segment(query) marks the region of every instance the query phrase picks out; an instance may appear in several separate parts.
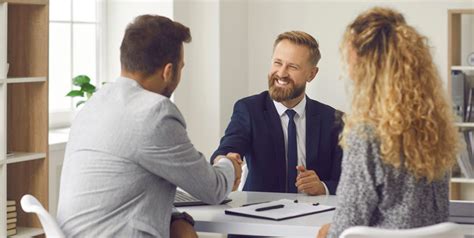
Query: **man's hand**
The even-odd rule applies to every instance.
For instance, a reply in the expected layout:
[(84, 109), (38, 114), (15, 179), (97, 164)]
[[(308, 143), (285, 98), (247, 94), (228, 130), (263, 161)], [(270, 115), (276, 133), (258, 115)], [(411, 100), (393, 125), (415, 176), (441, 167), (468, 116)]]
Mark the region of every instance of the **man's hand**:
[(232, 191), (236, 191), (241, 181), (241, 178), (242, 170), (241, 166), (243, 162), (240, 156), (240, 154), (231, 152), (224, 156), (220, 155), (215, 158), (214, 163), (215, 163), (219, 162), (217, 161), (223, 158), (227, 158), (231, 161), (234, 166), (235, 178), (234, 184), (232, 190)]
[(172, 222), (170, 228), (170, 237), (173, 238), (196, 238), (198, 237), (196, 232), (191, 224), (186, 221), (182, 219), (179, 219)]
[(326, 238), (329, 230), (330, 228), (330, 224), (326, 224), (324, 225), (323, 225), (320, 229), (318, 233), (317, 238)]
[(307, 170), (302, 166), (297, 166), (297, 169), (299, 173), (296, 180), (296, 184), (295, 184), (299, 191), (303, 192), (309, 195), (315, 196), (316, 195), (322, 195), (326, 194), (326, 191), (324, 186), (320, 180), (318, 176), (314, 170)]

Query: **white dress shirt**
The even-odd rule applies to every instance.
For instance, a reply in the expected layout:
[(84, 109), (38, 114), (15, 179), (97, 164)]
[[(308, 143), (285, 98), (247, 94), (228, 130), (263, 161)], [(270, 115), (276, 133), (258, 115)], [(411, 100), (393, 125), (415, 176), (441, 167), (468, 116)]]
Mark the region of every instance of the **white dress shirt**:
[[(306, 106), (306, 97), (304, 97), (297, 105), (292, 108), (288, 108), (279, 102), (273, 101), (280, 118), (283, 131), (285, 148), (285, 159), (288, 160), (286, 151), (288, 151), (288, 126), (289, 118), (287, 114), (286, 115), (286, 110), (291, 109), (295, 111), (296, 113), (294, 120), (296, 126), (297, 140), (298, 164), (299, 167), (301, 165), (306, 168), (306, 114), (305, 110)], [(326, 194), (329, 194), (329, 191), (325, 183), (321, 181), (324, 186)], [(295, 168), (289, 168), (292, 169), (297, 169)]]

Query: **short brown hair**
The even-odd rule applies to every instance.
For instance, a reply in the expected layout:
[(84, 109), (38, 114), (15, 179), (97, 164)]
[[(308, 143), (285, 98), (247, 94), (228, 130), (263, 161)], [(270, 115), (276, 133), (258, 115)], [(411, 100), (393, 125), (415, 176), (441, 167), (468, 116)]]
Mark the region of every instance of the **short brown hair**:
[(159, 68), (168, 63), (173, 63), (174, 67), (178, 64), (180, 57), (180, 53), (183, 42), (189, 43), (191, 40), (191, 36), (189, 28), (179, 23), (162, 16), (154, 15), (142, 15), (135, 18), (133, 22), (128, 25), (120, 48), (120, 57), (122, 69), (132, 72), (138, 72), (142, 73), (146, 76), (153, 74)]
[(317, 65), (317, 64), (321, 58), (321, 55), (319, 49), (319, 45), (315, 38), (310, 35), (310, 34), (300, 31), (288, 31), (290, 32), (285, 32), (280, 34), (275, 41), (274, 45), (274, 49), (278, 43), (283, 40), (288, 40), (293, 43), (299, 45), (307, 46), (309, 48), (310, 52), (310, 60), (313, 65)]

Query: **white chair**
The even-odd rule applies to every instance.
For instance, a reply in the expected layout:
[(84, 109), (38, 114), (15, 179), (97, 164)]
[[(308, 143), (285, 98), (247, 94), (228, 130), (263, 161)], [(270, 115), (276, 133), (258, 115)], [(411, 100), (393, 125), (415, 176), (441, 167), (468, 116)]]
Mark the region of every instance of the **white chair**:
[(28, 213), (35, 213), (38, 217), (45, 233), (46, 237), (56, 237), (61, 238), (65, 237), (59, 226), (53, 217), (48, 213), (37, 199), (33, 195), (25, 194), (21, 199), (20, 203), (23, 210)]
[(401, 237), (406, 238), (464, 238), (463, 230), (460, 225), (454, 223), (447, 222), (424, 227), (408, 229), (402, 229), (396, 230), (384, 229), (375, 227), (359, 226), (352, 227), (347, 229), (341, 234), (340, 238), (381, 238), (379, 237), (388, 238), (397, 238)]

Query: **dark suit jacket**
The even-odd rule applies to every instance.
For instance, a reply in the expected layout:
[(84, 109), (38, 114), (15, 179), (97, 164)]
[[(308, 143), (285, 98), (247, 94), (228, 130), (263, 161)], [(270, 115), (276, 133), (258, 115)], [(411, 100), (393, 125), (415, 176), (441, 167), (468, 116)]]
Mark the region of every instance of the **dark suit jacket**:
[[(217, 155), (225, 155), (229, 152), (235, 152), (245, 157), (249, 173), (243, 191), (286, 192), (286, 166), (284, 138), (280, 119), (273, 102), (266, 90), (260, 94), (244, 98), (235, 103), (232, 117), (218, 148), (211, 157), (213, 161)], [(335, 194), (341, 171), (342, 150), (338, 144), (339, 137), (342, 127), (341, 117), (342, 113), (327, 105), (318, 102), (307, 97), (306, 112), (306, 167), (310, 170), (314, 170), (329, 189), (330, 194)]]

